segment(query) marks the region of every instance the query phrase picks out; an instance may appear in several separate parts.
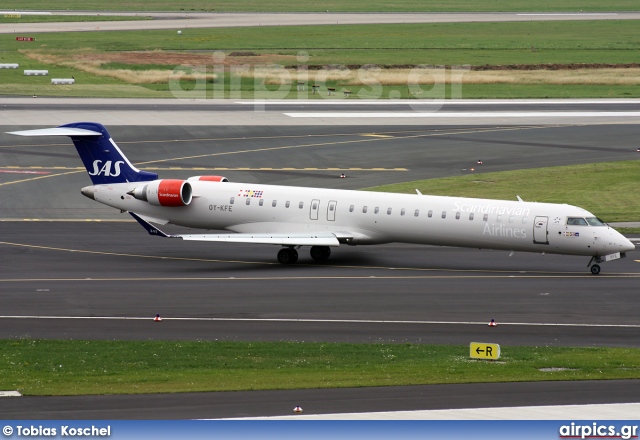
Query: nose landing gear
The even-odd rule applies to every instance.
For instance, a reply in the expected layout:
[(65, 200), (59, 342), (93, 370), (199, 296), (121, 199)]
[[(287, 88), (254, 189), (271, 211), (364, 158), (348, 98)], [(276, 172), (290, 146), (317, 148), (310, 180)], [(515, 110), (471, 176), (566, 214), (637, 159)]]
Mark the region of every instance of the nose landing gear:
[(595, 256), (593, 257), (592, 257), (587, 266), (590, 267), (590, 270), (593, 275), (597, 275), (600, 273), (601, 269), (599, 263), (603, 263), (603, 259), (599, 256)]

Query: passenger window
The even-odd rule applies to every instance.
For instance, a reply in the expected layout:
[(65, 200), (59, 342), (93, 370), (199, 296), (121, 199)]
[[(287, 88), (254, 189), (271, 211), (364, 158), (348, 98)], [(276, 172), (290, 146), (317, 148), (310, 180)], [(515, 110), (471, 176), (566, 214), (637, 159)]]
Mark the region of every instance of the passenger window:
[(502, 215), (497, 215), (496, 221), (499, 222), (501, 222), (502, 218)]
[(264, 199), (260, 199), (259, 202), (259, 206), (263, 206), (264, 202)]
[(246, 201), (246, 205), (250, 205), (250, 203), (251, 199), (249, 198), (247, 198)]
[(353, 212), (354, 210), (354, 205), (350, 205), (349, 212)]
[(446, 211), (443, 211), (442, 214), (442, 218), (445, 219), (446, 217)]
[(470, 221), (474, 220), (474, 213), (470, 213), (469, 215), (469, 219)]
[(401, 216), (404, 216), (405, 214), (405, 210), (403, 207), (401, 210)]
[(375, 207), (374, 212), (374, 214), (378, 214), (379, 212), (379, 207)]
[(432, 218), (433, 214), (433, 212), (434, 211), (430, 210), (428, 212), (428, 218)]
[(286, 201), (285, 203), (285, 207), (288, 208), (290, 207), (290, 201)]
[(460, 212), (456, 212), (456, 214), (455, 218), (458, 220), (459, 220), (461, 215)]
[(483, 217), (483, 221), (486, 222), (488, 221), (488, 214), (484, 214)]
[(313, 203), (312, 205), (312, 209), (315, 210), (317, 209), (317, 203)]
[(277, 200), (273, 200), (272, 203), (272, 207), (276, 207), (277, 203)]
[(417, 217), (419, 216), (419, 211), (417, 208), (414, 213), (414, 216)]
[(522, 222), (523, 224), (527, 224), (528, 219), (527, 217), (523, 217)]
[(392, 211), (392, 208), (388, 208), (387, 210), (387, 214), (390, 215)]
[(512, 217), (511, 215), (509, 218), (509, 223), (513, 223), (514, 219), (513, 215)]
[(335, 206), (334, 205), (330, 205), (329, 208), (330, 211), (334, 211)]
[(304, 202), (300, 201), (302, 202), (299, 202), (299, 209), (303, 209)]
[(236, 197), (231, 197), (230, 200), (230, 204), (234, 204), (235, 198)]
[(363, 206), (363, 210), (362, 211), (363, 213), (367, 213), (368, 208), (367, 206)]

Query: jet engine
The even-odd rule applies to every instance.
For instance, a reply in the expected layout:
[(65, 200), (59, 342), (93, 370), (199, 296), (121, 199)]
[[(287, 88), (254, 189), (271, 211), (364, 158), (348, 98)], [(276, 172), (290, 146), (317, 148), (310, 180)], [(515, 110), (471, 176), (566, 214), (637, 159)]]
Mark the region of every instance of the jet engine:
[(146, 201), (152, 205), (157, 206), (165, 206), (169, 207), (186, 206), (190, 204), (192, 199), (192, 188), (190, 182), (183, 180), (163, 179), (153, 181), (138, 187), (127, 193), (136, 199)]
[(193, 181), (200, 181), (219, 182), (226, 182), (230, 181), (225, 177), (221, 176), (192, 176), (194, 177), (190, 177), (186, 180)]

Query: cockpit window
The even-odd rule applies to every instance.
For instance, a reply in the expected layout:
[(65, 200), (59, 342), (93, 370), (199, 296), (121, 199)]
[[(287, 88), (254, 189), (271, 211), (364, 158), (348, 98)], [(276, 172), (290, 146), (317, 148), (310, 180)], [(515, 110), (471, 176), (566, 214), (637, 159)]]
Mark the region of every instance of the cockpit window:
[(606, 226), (606, 225), (603, 221), (596, 217), (587, 217), (586, 220), (589, 225), (594, 226)]
[(589, 224), (587, 222), (584, 218), (570, 217), (567, 220), (567, 225), (572, 226), (585, 226)]

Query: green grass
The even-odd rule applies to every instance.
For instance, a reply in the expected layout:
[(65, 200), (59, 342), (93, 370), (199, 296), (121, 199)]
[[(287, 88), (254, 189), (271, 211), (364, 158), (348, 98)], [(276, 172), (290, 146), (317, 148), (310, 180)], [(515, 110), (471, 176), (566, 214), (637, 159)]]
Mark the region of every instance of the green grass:
[[(67, 341), (22, 339), (24, 340), (0, 340), (0, 390), (18, 390), (27, 395), (64, 395), (149, 393), (351, 387), (455, 383), (558, 380), (640, 379), (640, 349), (627, 348), (501, 347), (501, 361), (491, 362), (469, 360), (469, 346), (441, 346), (406, 344), (355, 344), (335, 343), (255, 342)], [(541, 368), (563, 368), (568, 370), (544, 372)]]
[[(310, 56), (306, 64), (320, 66), (331, 64), (358, 65), (368, 64), (391, 65), (467, 65), (556, 64), (582, 63), (611, 64), (640, 63), (640, 28), (635, 21), (587, 21), (581, 22), (467, 23), (384, 25), (276, 27), (211, 29), (188, 29), (180, 36), (173, 30), (109, 32), (93, 32), (37, 34), (36, 42), (16, 42), (14, 35), (0, 35), (1, 57), (5, 63), (21, 57), (16, 50), (33, 49), (56, 53), (84, 49), (98, 52), (146, 50), (204, 51), (209, 54), (215, 50), (273, 53), (292, 56), (283, 64), (296, 64), (295, 56), (302, 51)], [(574, 85), (516, 84), (465, 85), (462, 98), (554, 98), (639, 97), (639, 85)], [(11, 77), (11, 73), (0, 72), (0, 94), (10, 94), (16, 84), (35, 85), (33, 81)], [(172, 97), (167, 84), (139, 87), (135, 96)], [(80, 73), (76, 71), (77, 84), (125, 84), (114, 80)], [(406, 87), (384, 87), (381, 97), (415, 97), (422, 98), (429, 95), (409, 96)], [(97, 88), (85, 90), (86, 96), (134, 96), (125, 91), (123, 95), (113, 94), (113, 87)], [(243, 97), (257, 97), (252, 92), (252, 81), (243, 81)], [(143, 71), (148, 65), (127, 65), (111, 63), (106, 68), (126, 67)], [(352, 97), (378, 97), (360, 93), (361, 87), (347, 87), (352, 91)], [(49, 94), (45, 89), (29, 88), (26, 93)], [(203, 61), (207, 68), (213, 69), (214, 61)], [(341, 83), (327, 83), (331, 87), (341, 87)], [(62, 89), (55, 89), (50, 94), (59, 94)]]
[(425, 180), (368, 188), (369, 190), (389, 192), (414, 193), (417, 187), (423, 194), (515, 200), (518, 194), (523, 200), (530, 201), (557, 203), (566, 203), (584, 208), (608, 222), (627, 221), (640, 221), (640, 194), (638, 190), (640, 171), (640, 160), (625, 161), (498, 172), (470, 174), (466, 176)]
[(299, 0), (295, 2), (288, 0), (245, 0), (241, 2), (230, 0), (218, 0), (214, 2), (207, 0), (176, 0), (133, 1), (113, 0), (109, 2), (94, 0), (57, 0), (53, 6), (50, 1), (34, 0), (27, 3), (13, 0), (11, 1), (1, 0), (0, 9), (39, 10), (47, 10), (53, 7), (59, 10), (113, 10), (140, 11), (203, 11), (230, 12), (234, 11), (281, 12), (359, 12), (385, 11), (390, 12), (410, 12), (419, 11), (423, 12), (506, 11), (639, 11), (640, 6), (636, 0), (613, 0), (606, 2), (598, 0), (565, 0), (561, 2), (549, 0), (541, 0), (534, 2), (523, 0), (496, 0), (481, 2), (470, 0), (450, 0), (445, 2), (437, 0), (394, 0), (393, 2), (381, 0), (353, 0), (349, 1), (327, 0), (320, 2), (308, 0)]
[[(0, 52), (0, 63), (19, 63), (19, 69), (0, 69), (0, 95), (41, 96), (95, 97), (130, 97), (134, 98), (173, 97), (169, 92), (160, 93), (141, 86), (129, 84), (116, 79), (94, 75), (69, 67), (46, 64), (32, 60), (17, 52)], [(51, 78), (72, 78), (77, 82), (73, 85), (51, 85)], [(49, 70), (49, 76), (24, 76), (24, 70)]]
[[(634, 20), (593, 21), (498, 23), (393, 24), (381, 25), (280, 26), (276, 27), (186, 29), (181, 36), (173, 30), (150, 30), (140, 31), (48, 33), (37, 34), (38, 41), (34, 48), (46, 43), (46, 50), (71, 50), (81, 48), (90, 48), (101, 51), (144, 50), (243, 50), (295, 54), (301, 49), (310, 53), (309, 64), (321, 64), (329, 59), (339, 62), (338, 53), (345, 57), (345, 64), (400, 64), (404, 61), (410, 64), (468, 64), (472, 65), (561, 62), (606, 62), (610, 59), (640, 62), (640, 27)], [(25, 45), (15, 41), (14, 34), (0, 35), (0, 43), (5, 50), (25, 49)], [(399, 50), (406, 52), (399, 55), (392, 53)]]

